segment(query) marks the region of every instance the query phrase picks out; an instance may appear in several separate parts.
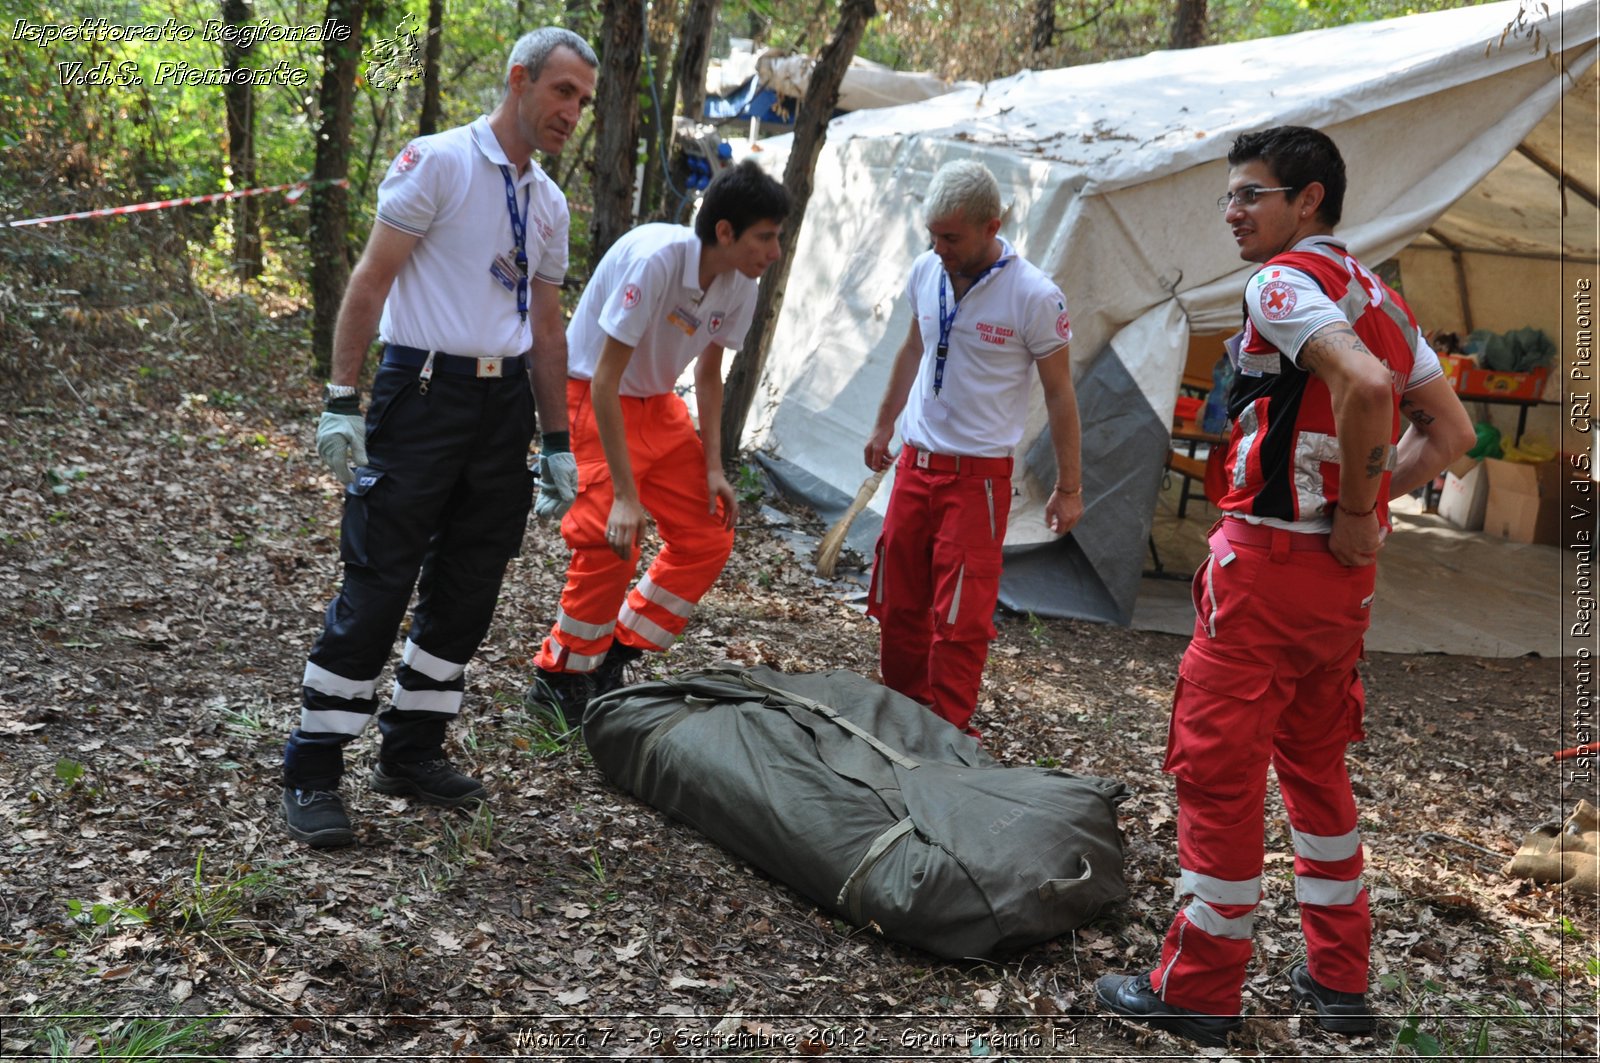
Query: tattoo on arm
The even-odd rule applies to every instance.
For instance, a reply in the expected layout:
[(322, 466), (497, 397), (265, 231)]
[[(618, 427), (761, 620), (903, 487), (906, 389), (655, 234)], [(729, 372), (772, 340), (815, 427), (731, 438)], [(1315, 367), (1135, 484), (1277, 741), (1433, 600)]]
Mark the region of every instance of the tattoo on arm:
[(1370, 450), (1366, 465), (1366, 473), (1369, 478), (1380, 477), (1385, 470), (1388, 446), (1378, 446)]
[(1425, 427), (1433, 423), (1437, 419), (1425, 409), (1410, 399), (1403, 399), (1400, 406), (1401, 412), (1414, 423), (1420, 427)]
[(1297, 360), (1301, 368), (1314, 375), (1319, 375), (1319, 370), (1325, 363), (1327, 357), (1336, 349), (1348, 349), (1365, 353), (1366, 349), (1353, 329), (1347, 325), (1336, 325), (1330, 324), (1316, 331), (1303, 345)]

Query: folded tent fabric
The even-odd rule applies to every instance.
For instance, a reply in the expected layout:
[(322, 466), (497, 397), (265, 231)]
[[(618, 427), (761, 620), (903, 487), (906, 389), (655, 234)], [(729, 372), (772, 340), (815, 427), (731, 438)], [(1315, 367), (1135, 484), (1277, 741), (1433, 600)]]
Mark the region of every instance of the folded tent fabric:
[(1115, 808), (1129, 793), (1121, 783), (1051, 769), (1001, 766), (968, 737), (907, 698), (847, 671), (794, 675), (729, 666), (620, 689), (590, 704), (583, 734), (597, 765), (616, 785), (683, 822), (855, 926), (873, 926), (886, 937), (949, 958), (994, 956), (1040, 943), (1083, 924), (1126, 893)]

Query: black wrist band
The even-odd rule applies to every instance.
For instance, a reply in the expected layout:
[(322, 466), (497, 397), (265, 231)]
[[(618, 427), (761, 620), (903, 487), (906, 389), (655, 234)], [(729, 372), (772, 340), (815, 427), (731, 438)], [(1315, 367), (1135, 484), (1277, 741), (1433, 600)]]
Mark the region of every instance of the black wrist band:
[(357, 395), (341, 398), (329, 399), (325, 401), (325, 409), (329, 412), (340, 414), (360, 414), (360, 399)]
[(558, 432), (541, 433), (541, 454), (547, 454), (570, 452), (570, 431), (560, 431)]

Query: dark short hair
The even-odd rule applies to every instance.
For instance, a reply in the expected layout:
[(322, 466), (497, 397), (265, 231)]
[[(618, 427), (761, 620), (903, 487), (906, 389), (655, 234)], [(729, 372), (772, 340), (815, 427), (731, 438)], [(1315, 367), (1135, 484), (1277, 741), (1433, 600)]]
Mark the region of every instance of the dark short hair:
[(694, 224), (696, 234), (704, 244), (715, 244), (717, 223), (724, 220), (730, 222), (735, 239), (754, 223), (765, 220), (780, 223), (786, 219), (791, 209), (789, 193), (781, 183), (769, 175), (753, 159), (747, 159), (718, 173), (708, 186)]
[(1289, 196), (1296, 195), (1312, 182), (1322, 183), (1325, 194), (1318, 211), (1319, 218), (1332, 227), (1341, 221), (1346, 184), (1345, 164), (1337, 147), (1327, 135), (1312, 128), (1300, 126), (1280, 126), (1257, 132), (1241, 134), (1234, 142), (1228, 156), (1230, 167), (1259, 159), (1269, 167), (1279, 183), (1290, 187)]

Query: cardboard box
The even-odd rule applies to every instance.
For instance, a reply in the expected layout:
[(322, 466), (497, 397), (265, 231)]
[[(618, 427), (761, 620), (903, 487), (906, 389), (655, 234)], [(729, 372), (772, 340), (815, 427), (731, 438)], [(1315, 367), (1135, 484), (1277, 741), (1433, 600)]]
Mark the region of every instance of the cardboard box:
[(1474, 531), (1483, 530), (1489, 491), (1488, 476), (1480, 462), (1475, 459), (1463, 457), (1447, 470), (1437, 506), (1438, 514), (1454, 526), (1465, 530)]
[(1539, 399), (1542, 395), (1549, 370), (1544, 366), (1527, 373), (1487, 371), (1470, 365), (1459, 368), (1452, 380), (1456, 391), (1463, 396), (1480, 395), (1499, 398)]
[(1439, 357), (1446, 379), (1458, 393), (1461, 389), (1461, 383), (1464, 373), (1476, 365), (1470, 358), (1462, 355), (1440, 354)]
[(1484, 532), (1515, 542), (1557, 545), (1561, 532), (1560, 496), (1563, 470), (1561, 462), (1552, 460), (1537, 465), (1488, 459), (1482, 463), (1488, 478), (1488, 495), (1484, 519)]

